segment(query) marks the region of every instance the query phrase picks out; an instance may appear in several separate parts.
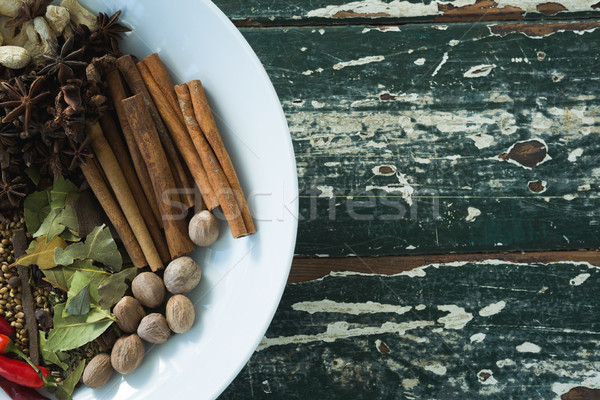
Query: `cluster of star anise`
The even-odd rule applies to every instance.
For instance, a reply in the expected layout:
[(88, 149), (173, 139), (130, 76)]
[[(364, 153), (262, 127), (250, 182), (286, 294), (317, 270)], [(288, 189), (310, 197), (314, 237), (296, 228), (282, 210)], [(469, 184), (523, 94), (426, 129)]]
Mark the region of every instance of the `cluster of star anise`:
[[(118, 42), (121, 34), (130, 30), (118, 23), (120, 11), (111, 16), (101, 13), (97, 16), (98, 28), (94, 33), (85, 25), (71, 26), (72, 35), (61, 38), (51, 53), (44, 55), (44, 62), (19, 70), (0, 70), (0, 211), (19, 207), (22, 200), (34, 187), (25, 172), (35, 169), (43, 179), (50, 181), (63, 175), (77, 182), (83, 180), (77, 167), (82, 161), (91, 156), (85, 131), (86, 124), (95, 121), (110, 108), (106, 86), (100, 77), (109, 68), (114, 67), (115, 59), (120, 53)], [(18, 15), (5, 24), (15, 27), (43, 14), (50, 1), (46, 0), (24, 1)]]

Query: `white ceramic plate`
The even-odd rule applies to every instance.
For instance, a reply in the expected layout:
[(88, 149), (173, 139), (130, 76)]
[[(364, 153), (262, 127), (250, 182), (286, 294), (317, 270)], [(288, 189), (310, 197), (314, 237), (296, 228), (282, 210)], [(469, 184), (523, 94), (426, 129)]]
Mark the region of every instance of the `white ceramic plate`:
[(81, 3), (93, 10), (111, 14), (121, 8), (123, 22), (134, 30), (122, 43), (123, 53), (132, 53), (142, 58), (153, 52), (158, 52), (177, 83), (201, 78), (209, 97), (256, 222), (258, 234), (235, 241), (224, 223), (219, 240), (209, 249), (198, 250), (194, 255), (204, 270), (201, 284), (189, 295), (196, 307), (196, 323), (186, 334), (174, 335), (164, 344), (147, 346), (144, 362), (137, 370), (125, 377), (115, 373), (106, 386), (97, 390), (78, 388), (74, 399), (215, 399), (236, 376), (250, 357), (266, 331), (282, 295), (290, 268), (297, 230), (297, 179), (293, 149), (285, 118), (276, 93), (264, 69), (247, 42), (221, 11), (208, 0), (171, 1), (145, 0), (88, 0)]

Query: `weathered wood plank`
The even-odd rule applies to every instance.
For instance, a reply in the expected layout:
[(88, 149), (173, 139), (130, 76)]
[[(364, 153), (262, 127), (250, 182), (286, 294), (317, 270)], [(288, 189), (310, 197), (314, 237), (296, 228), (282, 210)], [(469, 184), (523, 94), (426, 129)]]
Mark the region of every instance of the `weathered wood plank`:
[(241, 29), (268, 71), (285, 109), (295, 147), (300, 185), (300, 226), (297, 249), (298, 254), (342, 255), (353, 254), (361, 255), (596, 248), (599, 242), (600, 202), (598, 197), (599, 155), (598, 59), (600, 52), (600, 21), (579, 21), (562, 23), (414, 25), (389, 28), (355, 27)]
[(428, 266), (394, 276), (336, 273), (321, 280), (288, 286), (271, 326), (253, 357), (221, 398), (268, 399), (440, 399), (562, 399), (569, 400), (594, 397), (575, 397), (577, 393), (597, 396), (600, 388), (600, 371), (597, 367), (595, 350), (599, 344), (600, 311), (596, 294), (600, 279), (600, 270), (585, 263), (521, 264), (488, 261), (481, 263), (461, 263)]
[(287, 283), (300, 283), (321, 278), (333, 272), (342, 272), (346, 271), (375, 274), (392, 275), (411, 270), (422, 265), (456, 262), (476, 262), (488, 260), (501, 260), (514, 263), (555, 263), (567, 260), (577, 262), (587, 262), (596, 266), (600, 266), (600, 251), (549, 251), (545, 252), (525, 252), (491, 253), (451, 254), (437, 254), (367, 257), (318, 258), (312, 257), (294, 257)]
[(452, 0), (448, 1), (438, 0), (360, 0), (356, 1), (340, 0), (313, 0), (309, 1), (293, 0), (247, 0), (242, 2), (235, 0), (215, 0), (215, 2), (230, 18), (241, 26), (253, 25), (259, 26), (311, 24), (328, 24), (353, 23), (369, 21), (380, 23), (432, 22), (496, 21), (503, 20), (533, 20), (543, 18), (566, 18), (599, 16), (598, 5), (593, 1), (574, 0), (546, 1), (541, 0), (531, 1), (505, 0)]

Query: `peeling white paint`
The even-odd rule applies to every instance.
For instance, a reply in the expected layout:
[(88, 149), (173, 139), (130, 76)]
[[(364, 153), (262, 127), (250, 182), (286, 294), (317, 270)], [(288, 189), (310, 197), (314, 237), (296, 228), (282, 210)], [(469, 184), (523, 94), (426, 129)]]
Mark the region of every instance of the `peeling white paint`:
[(448, 57), (448, 52), (444, 52), (443, 56), (441, 61), (433, 72), (431, 76), (436, 76), (439, 71), (440, 71), (442, 67), (448, 60), (449, 56)]
[(591, 185), (589, 184), (586, 184), (578, 186), (577, 190), (580, 191), (590, 191), (591, 189)]
[(303, 71), (302, 74), (306, 76), (312, 75), (315, 72), (312, 70), (305, 70), (307, 71)]
[(466, 218), (465, 219), (466, 222), (471, 222), (475, 221), (476, 217), (480, 216), (481, 215), (481, 211), (478, 209), (474, 207), (468, 207), (468, 214)]
[[(494, 385), (498, 383), (498, 382), (493, 376), (493, 371), (492, 371), (488, 369), (483, 369), (477, 373), (478, 380), (480, 384), (487, 385)], [(487, 377), (482, 376), (484, 373)]]
[(506, 305), (506, 301), (498, 301), (500, 302), (493, 303), (487, 306), (482, 308), (479, 312), (479, 316), (486, 317), (491, 316), (499, 313), (504, 309)]
[[(383, 343), (380, 339), (376, 339), (375, 344), (375, 348), (376, 346), (377, 351), (383, 354), (384, 354), (381, 349), (381, 347)], [(391, 353), (391, 349), (389, 349), (389, 345), (388, 347), (386, 343), (385, 345), (389, 350), (388, 354), (389, 353)]]
[(479, 149), (483, 149), (489, 147), (493, 145), (495, 140), (493, 136), (482, 133), (477, 134), (469, 135), (468, 138), (474, 141), (474, 145)]
[[(528, 188), (532, 193), (541, 194), (547, 191), (547, 181), (543, 180), (539, 181), (528, 181)], [(540, 182), (541, 187), (542, 185), (542, 190), (538, 192), (534, 192), (530, 187), (530, 184), (537, 183), (535, 182)]]
[(448, 44), (453, 47), (459, 44), (460, 42), (459, 40), (453, 39), (451, 40), (450, 40)]
[(303, 311), (310, 314), (319, 313), (339, 313), (355, 315), (383, 313), (394, 313), (400, 315), (404, 314), (411, 310), (413, 306), (403, 306), (384, 304), (368, 301), (364, 303), (342, 303), (324, 299), (326, 300), (312, 301), (306, 301), (293, 304), (291, 309), (298, 311)]
[(541, 347), (533, 343), (529, 342), (525, 342), (520, 345), (516, 346), (516, 350), (519, 352), (528, 353), (538, 353), (541, 351)]
[(582, 148), (577, 148), (569, 153), (568, 157), (568, 161), (572, 162), (576, 162), (578, 157), (582, 156), (582, 155), (584, 151)]
[(419, 383), (419, 379), (412, 379), (406, 378), (402, 380), (402, 386), (405, 388), (403, 389), (409, 390), (415, 388)]
[(408, 331), (434, 325), (434, 321), (414, 321), (398, 323), (386, 322), (379, 327), (370, 327), (350, 328), (350, 324), (345, 321), (339, 321), (328, 324), (325, 332), (312, 335), (307, 335), (303, 334), (291, 336), (282, 336), (271, 338), (264, 337), (255, 351), (260, 351), (273, 346), (278, 346), (290, 344), (300, 344), (316, 342), (333, 342), (339, 339), (344, 339), (353, 337), (377, 335), (388, 333), (396, 333), (402, 336)]
[(311, 103), (311, 104), (315, 109), (319, 109), (325, 107), (326, 104), (325, 103), (313, 100)]
[(516, 364), (513, 360), (506, 358), (508, 359), (498, 360), (496, 363), (496, 364), (498, 368), (502, 368), (508, 366), (515, 366)]
[(556, 395), (555, 400), (560, 400), (562, 395), (568, 392), (575, 387), (580, 386), (586, 387), (592, 389), (600, 389), (600, 372), (592, 369), (593, 370), (582, 371), (578, 374), (569, 374), (569, 378), (570, 382), (567, 383), (563, 382), (556, 382), (551, 385), (551, 389)]
[(483, 342), (486, 336), (486, 334), (484, 333), (476, 333), (470, 337), (470, 342), (473, 343), (479, 343)]
[(424, 369), (437, 375), (442, 376), (446, 374), (447, 370), (447, 368), (441, 364), (437, 363), (427, 365), (423, 366)]
[(301, 49), (300, 47), (300, 51), (304, 52), (308, 49), (306, 47), (302, 47)]
[(571, 201), (579, 197), (579, 195), (577, 194), (567, 194), (563, 196), (563, 199), (567, 201)]
[(465, 311), (464, 308), (453, 305), (440, 305), (436, 308), (441, 311), (449, 312), (449, 314), (445, 316), (438, 319), (437, 323), (443, 323), (445, 329), (456, 329), (456, 330), (464, 328), (467, 324), (467, 323), (473, 319), (473, 315)]
[(420, 66), (424, 65), (424, 64), (426, 60), (425, 58), (419, 58), (414, 61), (414, 64)]
[[(509, 154), (512, 150), (517, 144), (522, 143), (533, 141), (537, 141), (542, 144), (546, 151), (546, 155), (544, 159), (539, 162), (536, 166), (538, 166), (552, 159), (552, 158), (549, 154), (549, 150), (548, 146), (544, 140), (538, 137), (536, 137), (526, 140), (518, 141), (509, 147), (509, 149), (504, 153)], [(505, 161), (510, 163), (521, 167), (528, 170), (532, 170), (532, 168), (524, 165), (510, 158), (505, 159), (498, 157), (493, 158), (499, 161)]]
[(584, 283), (591, 275), (592, 274), (586, 273), (582, 273), (571, 279), (569, 282), (571, 286), (578, 286)]
[(413, 157), (413, 159), (416, 163), (423, 164), (429, 164), (431, 163), (431, 159), (424, 158), (418, 157)]
[(413, 250), (417, 248), (417, 247), (414, 246), (414, 245), (410, 245), (406, 247), (406, 250)]
[(320, 35), (324, 35), (325, 34), (325, 30), (323, 29), (319, 29), (318, 31)]
[(323, 198), (333, 198), (334, 196), (333, 192), (334, 188), (332, 186), (324, 185), (319, 185), (315, 187), (322, 192), (318, 195), (318, 197)]
[(342, 165), (341, 164), (341, 163), (337, 161), (332, 161), (334, 162), (329, 161), (331, 162), (325, 162), (324, 165), (328, 167), (333, 167)]
[(422, 304), (418, 304), (420, 305), (415, 306), (415, 310), (420, 311), (422, 311), (426, 309), (426, 305)]
[(495, 64), (481, 64), (472, 67), (463, 74), (464, 77), (469, 78), (475, 78), (488, 76), (491, 72), (496, 66)]
[(346, 67), (353, 66), (358, 66), (367, 64), (375, 62), (380, 62), (385, 60), (384, 56), (378, 55), (380, 56), (369, 56), (350, 61), (340, 62), (332, 66), (334, 70), (340, 70)]
[[(383, 176), (388, 176), (395, 175), (397, 171), (397, 169), (395, 165), (379, 165), (381, 166), (376, 166), (372, 168), (372, 172), (374, 175)], [(391, 172), (381, 172), (381, 168), (389, 168)]]

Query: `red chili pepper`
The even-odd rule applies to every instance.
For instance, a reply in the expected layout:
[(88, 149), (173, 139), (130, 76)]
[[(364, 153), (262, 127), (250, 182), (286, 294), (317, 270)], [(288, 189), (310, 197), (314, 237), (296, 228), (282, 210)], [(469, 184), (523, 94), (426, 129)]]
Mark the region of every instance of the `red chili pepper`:
[(0, 334), (10, 336), (14, 334), (14, 327), (11, 326), (4, 318), (0, 317)]
[(15, 352), (15, 347), (10, 338), (4, 334), (0, 334), (0, 354), (8, 353), (11, 352)]
[[(0, 355), (0, 375), (8, 380), (23, 386), (33, 388), (42, 388), (46, 383), (44, 379), (38, 375), (38, 373), (32, 366), (25, 362), (8, 358)], [(48, 378), (49, 374), (48, 370), (44, 367), (36, 366), (40, 371), (44, 378)]]
[(39, 393), (35, 390), (27, 387), (21, 386), (4, 378), (0, 375), (0, 386), (9, 396), (13, 400), (49, 400), (48, 398)]

